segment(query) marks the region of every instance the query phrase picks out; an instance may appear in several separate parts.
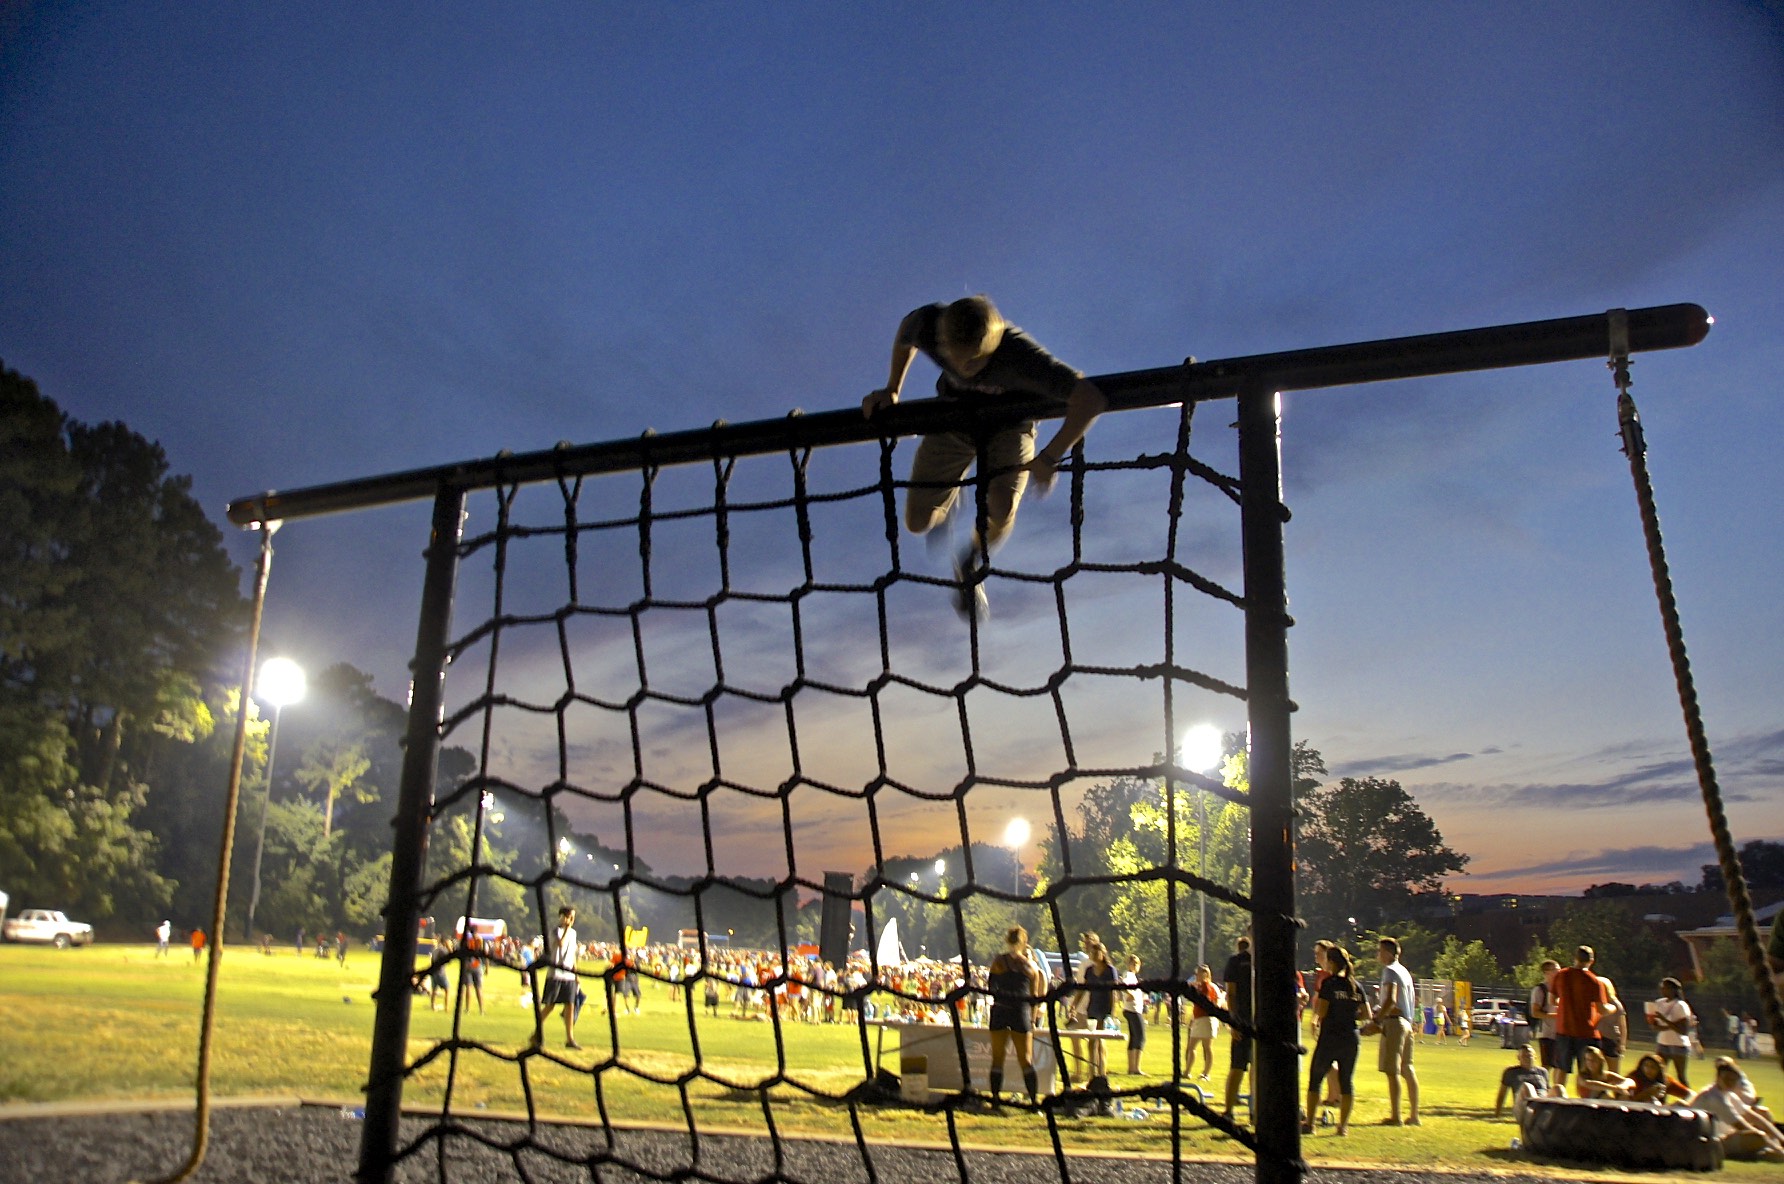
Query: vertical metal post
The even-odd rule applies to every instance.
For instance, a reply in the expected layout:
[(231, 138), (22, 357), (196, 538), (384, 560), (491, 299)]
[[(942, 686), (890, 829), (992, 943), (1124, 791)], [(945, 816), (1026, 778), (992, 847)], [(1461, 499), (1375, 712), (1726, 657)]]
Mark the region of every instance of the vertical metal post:
[(1307, 1168), (1301, 1157), (1295, 985), (1296, 949), (1292, 781), (1287, 660), (1287, 610), (1281, 486), (1279, 397), (1273, 388), (1252, 384), (1238, 396), (1247, 681), (1249, 699), (1251, 836), (1256, 1041), (1251, 1112), (1258, 1139), (1257, 1179), (1262, 1184), (1286, 1184), (1303, 1180)]
[(393, 1177), (398, 1139), (420, 914), (419, 896), (426, 858), (440, 740), (439, 727), (444, 705), (443, 682), (451, 621), (465, 499), (464, 491), (443, 486), (436, 494), (412, 672), (411, 698), (393, 839), (393, 858), (371, 1055), (357, 1180), (362, 1184), (387, 1184)]

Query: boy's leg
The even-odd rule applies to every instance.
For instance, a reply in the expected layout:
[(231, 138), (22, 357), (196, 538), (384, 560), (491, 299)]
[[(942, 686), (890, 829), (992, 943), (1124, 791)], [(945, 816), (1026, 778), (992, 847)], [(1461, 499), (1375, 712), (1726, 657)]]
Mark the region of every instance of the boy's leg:
[(995, 551), (1013, 526), (1021, 498), (1028, 482), (1026, 467), (1035, 457), (1036, 426), (1031, 422), (1020, 427), (999, 432), (987, 444), (989, 475), (986, 496), (986, 524), (987, 550)]
[(912, 463), (909, 487), (906, 492), (905, 525), (914, 534), (926, 534), (946, 522), (960, 494), (960, 481), (976, 459), (976, 449), (970, 436), (957, 432), (944, 432), (921, 437)]

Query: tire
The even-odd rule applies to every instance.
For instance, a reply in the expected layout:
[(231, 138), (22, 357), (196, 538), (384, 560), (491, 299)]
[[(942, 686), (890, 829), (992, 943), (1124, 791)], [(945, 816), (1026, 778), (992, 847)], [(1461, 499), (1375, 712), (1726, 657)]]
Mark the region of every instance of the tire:
[(70, 948), (72, 944), (71, 939), (65, 934), (57, 934), (53, 940), (54, 947), (59, 950), (66, 950)]
[(1714, 1133), (1713, 1122), (1708, 1113), (1602, 1100), (1535, 1098), (1526, 1107), (1522, 1128), (1524, 1148), (1532, 1154), (1616, 1166), (1629, 1169), (1715, 1171), (1722, 1167), (1724, 1149)]

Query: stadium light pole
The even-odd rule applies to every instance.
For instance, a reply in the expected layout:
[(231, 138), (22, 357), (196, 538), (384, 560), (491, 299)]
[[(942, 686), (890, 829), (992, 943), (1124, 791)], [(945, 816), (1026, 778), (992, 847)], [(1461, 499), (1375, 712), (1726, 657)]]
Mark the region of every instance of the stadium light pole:
[(1020, 894), (1021, 849), (1030, 837), (1031, 829), (1027, 820), (1019, 816), (1011, 819), (1007, 825), (1004, 834), (1005, 844), (1011, 848), (1013, 857), (1013, 893)]
[(272, 787), (273, 769), (280, 723), (283, 707), (301, 700), (307, 689), (307, 679), (303, 668), (290, 658), (274, 657), (263, 663), (253, 689), (253, 697), (273, 706), (273, 718), (270, 730), (266, 768), (266, 790), (257, 830), (252, 889), (246, 910), (245, 940), (253, 942), (254, 920), (261, 892), (263, 852)]
[[(1180, 756), (1184, 767), (1192, 772), (1207, 774), (1216, 767), (1222, 754), (1223, 738), (1219, 728), (1211, 723), (1200, 723), (1186, 729), (1180, 747)], [(1196, 787), (1198, 858), (1198, 876), (1206, 880), (1205, 793), (1199, 782)], [(1198, 913), (1197, 965), (1205, 964), (1206, 898), (1205, 890), (1197, 889)]]

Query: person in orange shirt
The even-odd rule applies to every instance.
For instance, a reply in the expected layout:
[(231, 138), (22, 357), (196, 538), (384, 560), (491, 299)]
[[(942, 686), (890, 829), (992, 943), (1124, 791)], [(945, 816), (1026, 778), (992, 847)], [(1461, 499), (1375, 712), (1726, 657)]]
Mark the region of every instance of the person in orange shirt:
[(1556, 1018), (1556, 1035), (1554, 1077), (1557, 1090), (1564, 1093), (1568, 1075), (1588, 1047), (1599, 1047), (1597, 1025), (1600, 1018), (1618, 1006), (1611, 999), (1603, 983), (1590, 969), (1595, 961), (1595, 952), (1591, 946), (1582, 945), (1576, 948), (1574, 965), (1556, 972), (1552, 989)]

